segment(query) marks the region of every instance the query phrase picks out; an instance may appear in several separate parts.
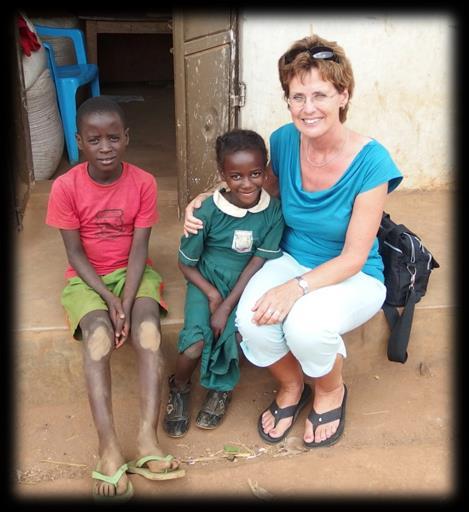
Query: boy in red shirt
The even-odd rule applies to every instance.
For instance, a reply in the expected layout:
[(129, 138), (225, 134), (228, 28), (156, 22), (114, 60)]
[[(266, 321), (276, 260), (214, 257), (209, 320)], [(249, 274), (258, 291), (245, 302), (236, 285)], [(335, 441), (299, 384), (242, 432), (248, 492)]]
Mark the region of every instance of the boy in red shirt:
[[(86, 160), (54, 180), (49, 199), (46, 224), (60, 229), (69, 263), (65, 276), (69, 281), (62, 293), (62, 304), (66, 310), (73, 338), (83, 341), (85, 374), (89, 401), (99, 441), (99, 462), (91, 477), (96, 480), (94, 496), (105, 499), (129, 498), (133, 493), (132, 485), (125, 472), (137, 473), (153, 480), (183, 477), (185, 473), (171, 455), (164, 457), (156, 433), (159, 416), (162, 368), (160, 317), (160, 307), (167, 308), (162, 298), (162, 279), (154, 269), (148, 255), (148, 244), (152, 226), (158, 220), (156, 180), (151, 174), (122, 160), (130, 138), (122, 109), (109, 98), (98, 96), (85, 101), (77, 111), (77, 143)], [(137, 443), (137, 459), (126, 463), (119, 445), (114, 425), (111, 400), (110, 358), (113, 350), (122, 346), (128, 339), (137, 354), (141, 399), (141, 417)]]

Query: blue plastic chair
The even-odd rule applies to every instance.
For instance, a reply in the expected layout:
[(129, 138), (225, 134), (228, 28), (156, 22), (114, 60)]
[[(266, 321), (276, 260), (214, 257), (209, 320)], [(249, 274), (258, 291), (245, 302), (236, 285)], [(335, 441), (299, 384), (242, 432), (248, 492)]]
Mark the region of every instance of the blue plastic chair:
[(99, 74), (97, 65), (88, 63), (86, 55), (83, 32), (76, 28), (62, 28), (34, 25), (39, 36), (54, 37), (67, 37), (72, 40), (75, 51), (77, 64), (60, 66), (56, 63), (53, 49), (49, 43), (42, 42), (48, 54), (49, 67), (56, 87), (59, 109), (62, 120), (68, 156), (71, 164), (79, 162), (79, 153), (75, 135), (76, 131), (76, 93), (79, 87), (90, 83), (91, 91), (91, 96), (100, 96)]

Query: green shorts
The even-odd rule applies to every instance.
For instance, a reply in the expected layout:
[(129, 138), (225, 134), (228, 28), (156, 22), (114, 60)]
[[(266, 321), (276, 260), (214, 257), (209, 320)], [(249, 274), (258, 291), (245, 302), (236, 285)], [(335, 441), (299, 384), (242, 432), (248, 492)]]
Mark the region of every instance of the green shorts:
[[(62, 293), (61, 302), (66, 312), (70, 329), (74, 338), (78, 340), (82, 339), (81, 329), (79, 325), (82, 318), (91, 311), (100, 310), (108, 311), (107, 304), (97, 292), (86, 284), (80, 277), (76, 276), (69, 279), (67, 284)], [(163, 286), (163, 282), (161, 276), (150, 266), (146, 265), (139, 287), (136, 294), (136, 298), (143, 297), (149, 297), (154, 299), (161, 306), (163, 315), (167, 312), (168, 308), (162, 296)], [(120, 297), (124, 288), (126, 277), (127, 268), (122, 268), (101, 277), (104, 283), (113, 294)]]

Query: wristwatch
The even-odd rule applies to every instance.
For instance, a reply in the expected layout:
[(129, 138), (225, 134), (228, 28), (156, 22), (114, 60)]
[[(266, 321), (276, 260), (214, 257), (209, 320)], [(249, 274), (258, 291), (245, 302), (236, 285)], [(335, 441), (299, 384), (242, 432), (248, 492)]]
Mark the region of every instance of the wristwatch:
[(300, 275), (298, 276), (296, 276), (295, 279), (297, 280), (298, 284), (302, 289), (303, 293), (303, 295), (307, 295), (305, 294), (309, 293), (309, 286), (306, 280)]

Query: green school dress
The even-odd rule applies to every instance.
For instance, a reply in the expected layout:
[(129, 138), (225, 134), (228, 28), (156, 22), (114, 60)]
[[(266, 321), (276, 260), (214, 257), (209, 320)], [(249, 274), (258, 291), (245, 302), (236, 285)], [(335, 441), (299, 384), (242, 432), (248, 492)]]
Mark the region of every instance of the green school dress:
[[(205, 200), (200, 208), (194, 214), (204, 222), (203, 228), (195, 235), (191, 235), (187, 238), (181, 237), (179, 252), (179, 262), (189, 266), (196, 266), (202, 275), (217, 288), (223, 298), (227, 297), (235, 285), (240, 275), (251, 258), (257, 256), (267, 259), (275, 259), (282, 255), (279, 245), (283, 233), (284, 225), (280, 202), (262, 189), (260, 200), (254, 207), (247, 209), (240, 208), (227, 201), (218, 189), (214, 194)], [(210, 325), (210, 312), (207, 296), (198, 288), (188, 281), (186, 293), (184, 326), (179, 336), (178, 349), (180, 354), (197, 341), (204, 340), (200, 369), (200, 384), (206, 388), (221, 391), (231, 391), (237, 383), (240, 375), (235, 321), (236, 307), (230, 314), (224, 330), (215, 343)]]

